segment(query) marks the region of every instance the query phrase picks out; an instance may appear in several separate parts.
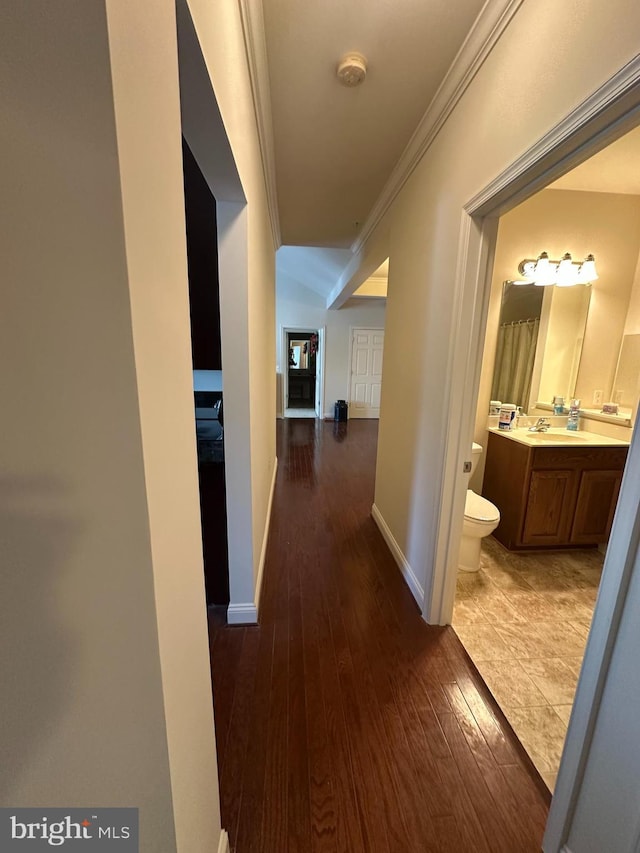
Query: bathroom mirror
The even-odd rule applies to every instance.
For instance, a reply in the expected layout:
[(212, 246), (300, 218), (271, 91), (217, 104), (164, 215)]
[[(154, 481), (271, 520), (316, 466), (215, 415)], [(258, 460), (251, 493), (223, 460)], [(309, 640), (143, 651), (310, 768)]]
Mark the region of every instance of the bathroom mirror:
[(536, 401), (552, 403), (555, 396), (563, 396), (567, 404), (575, 393), (592, 290), (590, 286), (562, 287), (545, 287), (540, 322), (537, 351), (533, 371), (529, 405), (533, 405)]
[(309, 342), (305, 340), (291, 340), (289, 344), (289, 369), (307, 370), (309, 366), (309, 355), (308, 350), (309, 346)]
[(586, 286), (564, 288), (515, 285), (511, 282), (504, 282), (491, 398), (521, 406), (525, 412), (539, 400), (550, 403), (556, 395), (563, 394), (567, 400), (574, 395), (590, 301), (591, 288)]

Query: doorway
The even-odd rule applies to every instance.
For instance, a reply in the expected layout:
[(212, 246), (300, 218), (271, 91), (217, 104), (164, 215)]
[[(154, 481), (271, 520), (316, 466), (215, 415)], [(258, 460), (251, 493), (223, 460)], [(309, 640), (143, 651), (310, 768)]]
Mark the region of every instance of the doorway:
[[(640, 109), (637, 68), (622, 70), (549, 132), (465, 205), (461, 226), (459, 258), (455, 288), (460, 311), (459, 322), (448, 349), (449, 367), (446, 379), (451, 392), (447, 412), (449, 428), (444, 457), (439, 520), (437, 524), (434, 570), (426, 589), (424, 614), (427, 621), (445, 624), (451, 621), (457, 573), (457, 559), (467, 486), (458, 473), (468, 456), (476, 403), (489, 294), (488, 282), (497, 231), (497, 218), (638, 124)], [(628, 680), (629, 671), (619, 672), (611, 665), (614, 647), (629, 659), (625, 605), (638, 588), (633, 582), (638, 550), (637, 532), (639, 521), (637, 472), (640, 458), (639, 429), (634, 430), (606, 561), (584, 664), (582, 668), (543, 848), (559, 850), (572, 831), (576, 808), (587, 809), (587, 793), (604, 797), (611, 774), (597, 763), (597, 757), (634, 741), (634, 724), (625, 718), (624, 728), (607, 723), (597, 735), (596, 723)]]
[(283, 403), (282, 410), (285, 418), (322, 418), (324, 393), (323, 383), (324, 371), (324, 328), (301, 328), (287, 327), (282, 329), (282, 343), (281, 362)]
[[(640, 250), (640, 194), (634, 195), (632, 181), (624, 188), (604, 182), (602, 174), (622, 173), (630, 151), (640, 150), (640, 129), (633, 130), (499, 219), (474, 438), (484, 449), (485, 474), (473, 477), (469, 487), (494, 503), (502, 517), (494, 534), (482, 540), (482, 562), (478, 573), (460, 574), (452, 625), (548, 786), (553, 792), (595, 603), (638, 398), (640, 358), (626, 368), (627, 355), (640, 331), (640, 280), (637, 273)], [(593, 250), (606, 269), (592, 284), (567, 287), (537, 286), (519, 275), (512, 261), (530, 254), (542, 242), (553, 259), (569, 249), (580, 259)], [(500, 435), (489, 413), (490, 398), (512, 403), (525, 410), (516, 432)], [(552, 400), (581, 398), (581, 428), (571, 446), (566, 415), (553, 416)], [(517, 339), (503, 334), (525, 329), (533, 323), (533, 350), (527, 359), (518, 358)], [(533, 454), (532, 464), (517, 472), (515, 450)], [(541, 434), (527, 432), (541, 416), (552, 428)], [(601, 412), (606, 400), (621, 399), (618, 414)], [(527, 382), (520, 374), (526, 360), (529, 369)], [(510, 465), (504, 465), (504, 448), (509, 451)]]

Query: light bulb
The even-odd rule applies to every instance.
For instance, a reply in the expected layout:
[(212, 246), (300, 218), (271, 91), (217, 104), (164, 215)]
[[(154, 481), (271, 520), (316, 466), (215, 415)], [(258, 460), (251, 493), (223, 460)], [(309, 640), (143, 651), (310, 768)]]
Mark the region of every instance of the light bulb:
[(570, 253), (565, 253), (560, 262), (557, 269), (556, 285), (560, 287), (569, 287), (577, 284), (578, 270), (577, 266), (573, 264)]
[(595, 260), (593, 254), (589, 254), (585, 259), (581, 266), (578, 274), (577, 283), (583, 284), (587, 284), (599, 278), (595, 266)]
[(550, 263), (547, 252), (542, 252), (538, 258), (534, 270), (535, 284), (539, 286), (546, 286), (554, 284), (555, 278), (556, 266)]

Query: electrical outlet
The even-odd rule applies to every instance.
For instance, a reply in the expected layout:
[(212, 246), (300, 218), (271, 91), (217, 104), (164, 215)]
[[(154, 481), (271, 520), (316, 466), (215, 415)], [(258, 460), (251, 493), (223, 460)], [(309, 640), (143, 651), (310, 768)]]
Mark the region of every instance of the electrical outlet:
[(595, 390), (593, 396), (593, 406), (601, 406), (603, 402), (603, 390)]
[(472, 466), (471, 461), (465, 461), (463, 467), (463, 472), (466, 473), (470, 473), (471, 471)]

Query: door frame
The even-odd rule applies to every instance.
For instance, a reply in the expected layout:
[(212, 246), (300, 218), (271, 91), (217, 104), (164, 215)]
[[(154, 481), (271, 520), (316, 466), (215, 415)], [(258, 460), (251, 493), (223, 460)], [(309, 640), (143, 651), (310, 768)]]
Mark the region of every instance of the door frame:
[[(354, 332), (361, 330), (378, 331), (384, 333), (386, 328), (377, 326), (349, 325), (349, 345), (348, 352), (347, 375), (347, 388), (346, 399), (348, 404), (350, 405), (351, 384), (353, 351), (354, 336)], [(377, 418), (370, 418), (373, 420)]]
[(287, 406), (288, 390), (288, 342), (287, 338), (289, 333), (316, 333), (318, 337), (318, 348), (319, 356), (316, 361), (315, 405), (314, 409), (316, 418), (323, 419), (324, 415), (324, 394), (326, 326), (284, 326), (280, 325), (280, 342), (281, 346), (280, 359), (280, 367), (282, 379), (281, 406), (282, 415), (284, 419)]
[[(475, 418), (494, 255), (499, 217), (640, 123), (640, 56), (635, 57), (468, 202), (462, 210), (454, 289), (454, 326), (449, 337), (448, 370), (444, 379), (446, 404), (443, 408), (442, 434), (446, 437), (440, 495), (433, 574), (427, 579), (423, 615), (429, 623), (450, 624), (453, 608), (466, 485), (462, 464), (468, 457)], [(631, 574), (640, 548), (640, 440), (636, 421), (596, 606), (544, 841), (544, 851), (560, 851), (568, 837), (576, 807)]]

